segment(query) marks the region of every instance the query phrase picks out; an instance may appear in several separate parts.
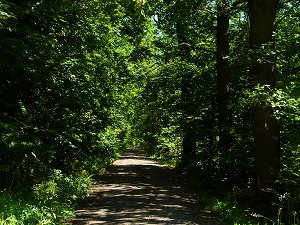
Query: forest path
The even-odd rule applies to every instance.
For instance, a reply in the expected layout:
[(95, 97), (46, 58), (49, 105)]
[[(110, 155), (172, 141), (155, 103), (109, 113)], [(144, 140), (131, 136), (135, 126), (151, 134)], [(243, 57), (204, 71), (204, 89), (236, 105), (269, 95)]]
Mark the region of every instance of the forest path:
[(142, 151), (130, 150), (125, 153), (120, 159), (115, 162), (109, 173), (101, 175), (97, 178), (97, 183), (92, 188), (92, 192), (89, 198), (82, 208), (76, 211), (76, 217), (69, 221), (73, 225), (94, 224), (137, 224), (141, 225), (152, 224), (188, 224), (217, 225), (222, 224), (210, 211), (206, 210), (198, 203), (190, 197), (184, 188), (176, 178), (177, 177), (174, 171), (166, 167), (159, 164), (145, 155)]

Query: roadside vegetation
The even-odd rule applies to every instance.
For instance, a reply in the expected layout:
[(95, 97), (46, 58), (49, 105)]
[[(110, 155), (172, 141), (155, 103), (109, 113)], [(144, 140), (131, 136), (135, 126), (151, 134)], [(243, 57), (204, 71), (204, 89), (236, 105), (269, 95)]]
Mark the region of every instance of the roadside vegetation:
[(197, 189), (207, 191), (208, 201), (212, 208), (229, 219), (231, 224), (299, 224), (300, 218), (300, 55), (300, 5), (298, 0), (209, 1), (191, 0), (146, 0), (80, 1), (0, 0), (0, 220), (2, 224), (58, 224), (73, 214), (73, 209), (86, 195), (94, 174), (101, 173), (128, 147), (140, 147), (155, 157), (186, 172), (189, 182)]

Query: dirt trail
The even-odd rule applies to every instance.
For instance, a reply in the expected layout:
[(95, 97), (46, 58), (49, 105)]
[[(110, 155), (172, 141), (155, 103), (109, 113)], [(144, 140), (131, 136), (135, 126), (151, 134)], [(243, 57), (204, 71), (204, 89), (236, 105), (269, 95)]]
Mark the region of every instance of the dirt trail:
[(141, 225), (156, 224), (188, 224), (217, 225), (222, 224), (212, 213), (202, 208), (200, 204), (194, 201), (176, 179), (172, 170), (155, 162), (147, 157), (142, 151), (130, 150), (116, 162), (109, 173), (99, 176), (97, 184), (92, 187), (92, 193), (86, 203), (82, 208), (76, 211), (76, 218), (70, 220), (71, 224), (77, 225), (90, 224), (137, 224)]

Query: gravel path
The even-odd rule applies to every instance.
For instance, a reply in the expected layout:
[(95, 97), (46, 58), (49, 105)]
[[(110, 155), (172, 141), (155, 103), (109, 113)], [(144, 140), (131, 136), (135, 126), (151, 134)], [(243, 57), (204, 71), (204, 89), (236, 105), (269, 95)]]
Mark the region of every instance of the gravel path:
[(177, 177), (172, 170), (155, 162), (147, 157), (143, 152), (131, 150), (124, 154), (120, 159), (116, 161), (110, 172), (97, 178), (98, 182), (92, 188), (92, 192), (89, 198), (82, 208), (76, 211), (76, 217), (69, 221), (73, 225), (94, 224), (137, 224), (141, 225), (156, 224), (190, 224), (213, 225), (218, 225), (223, 224), (210, 211), (206, 210), (198, 203), (191, 198), (186, 191), (175, 178)]

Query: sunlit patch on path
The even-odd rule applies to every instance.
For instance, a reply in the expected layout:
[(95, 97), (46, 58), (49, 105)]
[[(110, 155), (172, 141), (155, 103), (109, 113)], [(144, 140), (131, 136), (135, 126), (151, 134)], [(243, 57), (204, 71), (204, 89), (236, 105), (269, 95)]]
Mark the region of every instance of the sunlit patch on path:
[(160, 165), (147, 157), (142, 152), (133, 150), (128, 152), (116, 162), (110, 172), (104, 175), (99, 176), (97, 184), (92, 187), (92, 193), (86, 204), (80, 209), (76, 211), (76, 217), (69, 222), (76, 225), (87, 224), (137, 224), (141, 225), (152, 224), (191, 224), (216, 225), (221, 224), (219, 220), (212, 215), (209, 211), (203, 209), (199, 204), (190, 198), (178, 181), (172, 179), (173, 175), (171, 170), (164, 166)]

